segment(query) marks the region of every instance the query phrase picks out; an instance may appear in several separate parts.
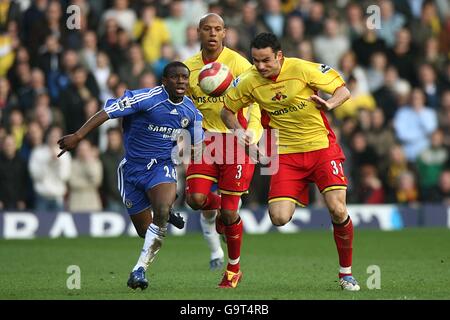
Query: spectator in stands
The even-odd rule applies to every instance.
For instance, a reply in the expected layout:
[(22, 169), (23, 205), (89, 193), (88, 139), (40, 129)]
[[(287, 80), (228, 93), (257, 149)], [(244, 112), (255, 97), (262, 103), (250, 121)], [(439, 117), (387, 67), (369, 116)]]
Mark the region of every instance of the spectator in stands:
[(102, 181), (103, 173), (102, 164), (98, 156), (98, 150), (95, 149), (89, 141), (85, 139), (80, 142), (76, 150), (76, 156), (72, 161), (70, 177), (68, 183), (70, 188), (69, 201), (69, 210), (73, 212), (102, 211), (102, 205), (100, 195), (98, 189)]
[(441, 100), (441, 105), (439, 111), (439, 126), (442, 130), (444, 135), (444, 144), (448, 149), (450, 146), (450, 89), (443, 92)]
[(418, 52), (411, 42), (412, 36), (410, 30), (406, 28), (402, 28), (397, 32), (396, 36), (396, 40), (393, 47), (388, 51), (388, 58), (391, 64), (395, 65), (398, 71), (400, 77), (405, 79), (415, 86), (417, 84), (416, 67), (416, 57)]
[(103, 103), (107, 101), (108, 99), (112, 97), (111, 91), (108, 85), (108, 81), (112, 73), (112, 67), (109, 58), (105, 52), (99, 51), (96, 57), (96, 65), (92, 71), (100, 91), (99, 96), (99, 100)]
[(364, 13), (361, 6), (357, 2), (353, 2), (348, 4), (346, 8), (347, 26), (348, 24), (347, 31), (347, 35), (351, 41), (355, 40), (362, 36), (366, 28), (366, 19), (364, 19)]
[(166, 26), (169, 31), (172, 46), (177, 50), (183, 46), (186, 42), (186, 28), (188, 27), (189, 23), (188, 19), (184, 16), (183, 11), (183, 1), (179, 0), (172, 0), (170, 4), (170, 15), (166, 18), (164, 20)]
[(296, 57), (298, 53), (298, 47), (305, 39), (305, 28), (303, 20), (300, 16), (296, 15), (292, 15), (287, 18), (286, 31), (284, 37), (280, 41), (283, 51), (284, 55), (290, 57)]
[(186, 43), (179, 48), (178, 50), (178, 54), (180, 58), (181, 61), (183, 61), (197, 53), (200, 49), (200, 43), (198, 37), (197, 29), (196, 25), (191, 25), (187, 27), (186, 32)]
[(432, 193), (436, 192), (438, 188), (439, 177), (444, 169), (445, 165), (449, 159), (449, 154), (443, 143), (444, 136), (442, 131), (438, 129), (431, 136), (431, 143), (430, 147), (424, 150), (419, 156), (416, 163), (419, 176), (419, 185), (421, 189), (422, 200), (427, 201), (432, 199)]
[(275, 34), (278, 38), (282, 38), (284, 34), (284, 31), (286, 27), (286, 19), (285, 15), (281, 12), (281, 0), (263, 0), (262, 2), (263, 8), (261, 16), (257, 19), (271, 32)]
[(119, 76), (122, 81), (126, 82), (128, 87), (132, 90), (139, 89), (139, 78), (143, 73), (148, 72), (152, 72), (151, 66), (145, 61), (142, 49), (139, 44), (132, 44), (128, 52), (128, 60), (124, 61), (119, 69)]
[(416, 46), (420, 47), (424, 45), (427, 39), (434, 37), (439, 38), (442, 28), (440, 18), (437, 12), (437, 8), (434, 0), (424, 0), (422, 6), (420, 19), (416, 20), (416, 19), (413, 20), (410, 27), (412, 34), (414, 34), (413, 40)]
[(122, 142), (122, 134), (119, 128), (110, 127), (107, 132), (107, 148), (105, 152), (100, 155), (103, 169), (103, 178), (101, 190), (105, 204), (105, 209), (114, 212), (126, 212), (122, 198), (116, 186), (118, 177), (117, 176), (117, 171), (118, 165), (123, 158), (124, 152)]
[(377, 169), (375, 165), (371, 164), (363, 164), (359, 169), (359, 184), (352, 189), (355, 190), (356, 197), (352, 203), (370, 204), (381, 204), (385, 203), (385, 192), (381, 181), (378, 175)]
[(409, 171), (403, 171), (398, 177), (395, 193), (397, 203), (404, 204), (412, 205), (417, 203), (419, 199), (419, 192), (415, 176), (413, 172)]
[(58, 42), (62, 44), (66, 48), (68, 48), (66, 41), (67, 34), (69, 30), (67, 28), (64, 19), (62, 19), (62, 10), (61, 3), (56, 0), (50, 0), (46, 9), (45, 14), (45, 20), (39, 20), (33, 25), (27, 47), (30, 51), (31, 55), (31, 59), (34, 65), (36, 61), (38, 51), (42, 44), (44, 44), (46, 39), (49, 35), (53, 35), (58, 38)]
[(26, 162), (21, 158), (17, 151), (15, 139), (12, 135), (7, 135), (4, 140), (0, 155), (0, 210), (24, 210), (26, 206), (27, 173), (28, 174)]
[(134, 25), (136, 21), (136, 15), (134, 11), (129, 8), (129, 0), (114, 0), (114, 4), (113, 8), (109, 9), (103, 14), (102, 19), (104, 21), (108, 21), (106, 20), (112, 19), (116, 20), (119, 26), (125, 30), (131, 37), (132, 35)]
[(396, 41), (395, 36), (400, 29), (405, 25), (406, 21), (405, 17), (401, 14), (395, 12), (394, 3), (390, 0), (381, 0), (377, 2), (380, 7), (381, 18), (381, 22), (382, 28), (376, 29), (379, 37), (385, 41), (388, 47), (393, 47)]
[(14, 138), (16, 150), (21, 148), (25, 134), (27, 130), (27, 127), (24, 121), (24, 117), (22, 113), (19, 109), (13, 109), (9, 115), (8, 131), (10, 132), (10, 133)]
[(34, 189), (36, 193), (36, 200), (35, 209), (39, 211), (55, 211), (64, 210), (64, 197), (67, 191), (67, 182), (70, 176), (71, 168), (71, 158), (70, 153), (66, 153), (59, 158), (57, 158), (59, 151), (59, 147), (57, 142), (62, 136), (62, 129), (56, 126), (51, 128), (47, 136), (46, 143), (33, 149), (28, 166), (29, 171), (33, 182)]
[(18, 107), (18, 100), (16, 95), (11, 90), (10, 82), (5, 77), (0, 77), (0, 124), (6, 122), (9, 117), (9, 114), (13, 109)]
[(419, 66), (418, 73), (418, 77), (420, 85), (425, 94), (426, 98), (426, 105), (436, 110), (439, 108), (440, 102), (440, 97), (442, 93), (443, 89), (438, 81), (436, 72), (433, 67), (429, 64), (423, 64)]
[(309, 40), (305, 40), (300, 43), (297, 47), (297, 52), (294, 57), (298, 57), (301, 59), (313, 62), (317, 60), (314, 54), (313, 45), (311, 41)]
[(73, 69), (71, 76), (71, 84), (61, 93), (59, 105), (65, 117), (65, 127), (67, 131), (72, 132), (81, 126), (85, 122), (83, 108), (86, 102), (91, 98), (97, 96), (94, 92), (95, 91), (87, 86), (87, 72), (82, 66), (78, 66)]
[(262, 32), (268, 32), (267, 27), (258, 19), (257, 12), (257, 1), (248, 1), (243, 4), (242, 9), (242, 17), (241, 22), (237, 25), (234, 26), (239, 34), (239, 48), (246, 48), (246, 53), (248, 58), (250, 55), (250, 46), (248, 45), (254, 37), (258, 34)]
[(450, 206), (450, 168), (449, 170), (448, 168), (441, 172), (439, 179), (439, 182), (438, 191), (432, 194), (430, 200), (432, 202), (439, 202), (447, 206)]
[(94, 72), (97, 65), (97, 57), (98, 53), (97, 40), (97, 36), (95, 32), (90, 30), (86, 32), (83, 36), (83, 47), (79, 53), (80, 58), (80, 62), (88, 71)]
[(419, 88), (414, 88), (411, 94), (410, 105), (407, 105), (400, 108), (395, 115), (394, 122), (394, 127), (396, 135), (404, 148), (406, 157), (409, 161), (414, 163), (416, 160), (418, 155), (430, 145), (430, 136), (437, 128), (437, 113), (432, 109), (425, 105), (425, 97), (423, 91)]
[(338, 69), (340, 60), (344, 54), (350, 47), (350, 43), (348, 38), (342, 33), (340, 24), (336, 18), (328, 18), (325, 22), (325, 31), (323, 35), (320, 35), (313, 39), (314, 50), (319, 61), (333, 68)]
[(367, 142), (369, 146), (373, 147), (378, 157), (379, 161), (377, 165), (379, 172), (384, 172), (388, 166), (389, 162), (389, 152), (396, 142), (395, 136), (391, 126), (386, 123), (383, 111), (381, 108), (377, 108), (371, 112), (371, 124), (370, 128), (366, 133)]
[(358, 38), (352, 41), (351, 46), (357, 57), (359, 62), (363, 67), (367, 67), (369, 65), (372, 54), (376, 52), (387, 52), (387, 48), (384, 40), (379, 38), (377, 34), (375, 29), (371, 29), (366, 27), (362, 35)]
[(382, 51), (378, 51), (373, 53), (370, 57), (370, 65), (366, 70), (366, 74), (369, 91), (373, 93), (382, 88), (385, 82), (385, 74), (387, 67), (388, 63), (386, 54)]
[(160, 58), (162, 45), (170, 42), (170, 32), (164, 20), (158, 17), (156, 7), (153, 5), (149, 5), (144, 7), (141, 14), (141, 19), (136, 24), (134, 28), (134, 36), (140, 43), (144, 51), (145, 58), (148, 63), (152, 64)]

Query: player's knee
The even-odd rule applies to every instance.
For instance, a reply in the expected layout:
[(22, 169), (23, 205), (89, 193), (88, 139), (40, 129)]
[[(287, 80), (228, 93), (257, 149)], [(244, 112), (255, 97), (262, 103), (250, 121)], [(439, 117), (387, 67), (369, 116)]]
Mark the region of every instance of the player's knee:
[(221, 209), (220, 211), (221, 213), (219, 217), (220, 220), (226, 225), (230, 225), (236, 222), (239, 218), (239, 214), (234, 210), (227, 210)]
[(198, 210), (202, 208), (206, 200), (206, 195), (201, 193), (194, 193), (190, 194), (187, 194), (186, 201), (190, 207), (194, 210)]
[(154, 220), (157, 225), (157, 221), (167, 221), (169, 217), (169, 214), (171, 205), (168, 203), (161, 203), (153, 205), (154, 219)]
[(339, 201), (333, 201), (335, 202), (330, 203), (328, 207), (331, 217), (332, 215), (332, 220), (339, 223), (339, 222), (344, 221), (347, 215), (347, 210), (345, 202)]
[(269, 215), (273, 225), (278, 226), (282, 226), (288, 223), (291, 219), (292, 215), (287, 215), (286, 212), (283, 211), (277, 208), (273, 209), (269, 209)]

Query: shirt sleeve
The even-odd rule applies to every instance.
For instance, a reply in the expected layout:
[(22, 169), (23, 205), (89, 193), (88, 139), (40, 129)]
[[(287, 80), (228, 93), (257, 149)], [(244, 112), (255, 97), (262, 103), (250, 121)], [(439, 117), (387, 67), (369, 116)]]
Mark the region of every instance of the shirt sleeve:
[(151, 95), (149, 89), (145, 89), (141, 90), (133, 90), (135, 91), (126, 90), (123, 96), (117, 99), (108, 99), (105, 104), (103, 108), (108, 115), (110, 119), (118, 118), (122, 117), (141, 111), (144, 107), (143, 101), (146, 101), (145, 105), (148, 105), (148, 100)]
[(247, 90), (247, 81), (242, 80), (239, 75), (232, 83), (232, 87), (227, 93), (225, 97), (224, 104), (226, 108), (235, 113), (241, 109), (246, 107), (253, 102), (253, 98), (251, 96), (250, 90)]
[(263, 132), (263, 128), (261, 124), (261, 111), (258, 104), (254, 103), (255, 104), (250, 105), (248, 113), (249, 113), (249, 118), (247, 130), (249, 130), (253, 132), (253, 140), (250, 142), (253, 144), (258, 143), (262, 136)]
[(345, 85), (345, 82), (338, 72), (329, 66), (328, 65), (309, 62), (305, 65), (304, 72), (304, 76), (306, 81), (312, 89), (317, 89), (325, 92), (329, 94), (333, 94), (337, 88)]
[(196, 109), (195, 109), (193, 118), (188, 127), (189, 132), (191, 137), (191, 144), (197, 144), (201, 143), (204, 139), (204, 134), (202, 124), (203, 117), (201, 113)]

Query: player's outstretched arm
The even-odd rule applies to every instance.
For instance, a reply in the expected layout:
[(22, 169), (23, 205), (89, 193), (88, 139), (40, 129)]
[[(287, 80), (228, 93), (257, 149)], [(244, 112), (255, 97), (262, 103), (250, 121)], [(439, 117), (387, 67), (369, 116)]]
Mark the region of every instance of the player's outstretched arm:
[(335, 90), (335, 91), (330, 99), (326, 100), (323, 99), (317, 95), (314, 95), (310, 96), (310, 100), (314, 101), (316, 103), (316, 107), (324, 111), (329, 111), (339, 106), (343, 103), (350, 98), (351, 95), (349, 90), (344, 86), (342, 86)]
[(78, 143), (90, 132), (94, 129), (98, 127), (110, 118), (104, 110), (100, 110), (95, 114), (79, 129), (75, 133), (64, 136), (58, 140), (58, 145), (62, 151), (58, 154), (58, 158), (67, 151), (72, 150), (77, 147)]

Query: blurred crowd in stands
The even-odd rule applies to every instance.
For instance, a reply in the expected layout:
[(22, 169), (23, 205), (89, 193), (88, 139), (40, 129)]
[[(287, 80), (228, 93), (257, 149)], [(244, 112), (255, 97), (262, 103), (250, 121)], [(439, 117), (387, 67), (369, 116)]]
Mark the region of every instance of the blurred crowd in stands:
[[(125, 90), (157, 86), (160, 82), (162, 70), (169, 61), (184, 60), (200, 50), (196, 31), (199, 18), (207, 12), (216, 12), (224, 18), (227, 28), (226, 46), (240, 52), (249, 58), (249, 43), (256, 34), (265, 31), (273, 32), (281, 39), (284, 55), (327, 64), (341, 73), (352, 93), (352, 98), (340, 107), (327, 115), (347, 157), (344, 169), (349, 179), (348, 202), (366, 204), (436, 202), (450, 205), (450, 4), (448, 0), (383, 0), (361, 1), (339, 0), (266, 0), (252, 1), (236, 0), (208, 1), (186, 0), (0, 0), (0, 210), (69, 210), (75, 212), (104, 210), (123, 211), (122, 199), (117, 189), (117, 166), (123, 155), (122, 140), (119, 121), (110, 120), (90, 135), (72, 154), (67, 153), (58, 159), (57, 141), (62, 135), (73, 132), (102, 107), (107, 99), (121, 96)], [(250, 192), (243, 200), (245, 206), (253, 207), (265, 204), (270, 176), (261, 176), (256, 169)], [(322, 205), (318, 190), (314, 186), (311, 190), (312, 205)], [(183, 205), (183, 168), (180, 168), (179, 205)], [(368, 19), (376, 24), (376, 13), (380, 13), (379, 28), (368, 28)]]

